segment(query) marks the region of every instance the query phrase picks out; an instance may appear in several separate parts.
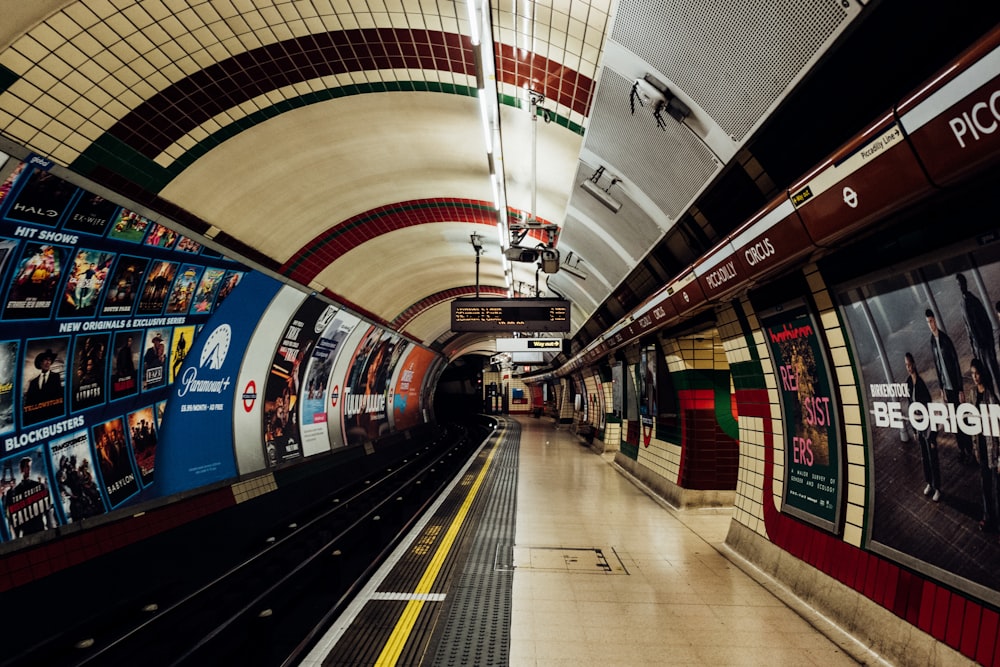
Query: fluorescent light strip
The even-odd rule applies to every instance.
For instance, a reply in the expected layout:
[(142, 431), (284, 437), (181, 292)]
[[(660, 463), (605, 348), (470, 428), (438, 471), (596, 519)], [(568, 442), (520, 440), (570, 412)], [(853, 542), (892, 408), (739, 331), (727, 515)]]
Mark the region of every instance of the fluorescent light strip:
[(492, 155), (493, 151), (493, 146), (490, 116), (488, 107), (487, 92), (485, 89), (479, 89), (478, 92), (480, 107), (487, 153)]
[(475, 0), (466, 0), (468, 15), (470, 26), (470, 38), (473, 46), (479, 46), (481, 42), (480, 39), (479, 28), (477, 20), (477, 11), (475, 5)]

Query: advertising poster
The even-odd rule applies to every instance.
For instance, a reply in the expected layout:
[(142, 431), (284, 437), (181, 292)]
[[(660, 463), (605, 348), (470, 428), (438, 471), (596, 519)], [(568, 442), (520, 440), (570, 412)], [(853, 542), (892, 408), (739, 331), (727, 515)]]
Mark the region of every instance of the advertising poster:
[(0, 341), (0, 436), (10, 434), (15, 428), (15, 386), (17, 386), (17, 370), (19, 341)]
[(193, 254), (197, 254), (202, 251), (202, 244), (186, 236), (180, 235), (177, 241), (176, 248), (177, 251)]
[(265, 457), (267, 464), (271, 466), (303, 456), (302, 441), (299, 424), (302, 401), (308, 398), (305, 373), (317, 341), (335, 316), (337, 309), (315, 297), (308, 297), (290, 320), (274, 355), (270, 372), (265, 385), (263, 422)]
[(49, 227), (56, 226), (77, 191), (77, 187), (66, 182), (47, 171), (34, 168), (24, 184), (20, 185), (26, 179), (19, 179), (19, 191), (14, 196), (12, 204), (9, 208), (6, 217), (11, 220)]
[[(253, 421), (254, 432), (247, 434), (241, 451), (238, 441), (243, 432), (236, 428), (235, 411), (249, 416), (260, 402), (254, 382), (241, 377), (243, 362), (258, 359), (264, 373), (286, 317), (282, 317), (272, 333), (264, 334), (267, 352), (263, 352), (250, 341), (259, 334), (258, 324), (264, 325), (274, 315), (269, 305), (283, 285), (265, 275), (251, 271), (246, 276), (247, 295), (241, 298), (239, 292), (223, 307), (217, 310), (194, 340), (178, 378), (172, 386), (157, 430), (156, 473), (152, 489), (158, 497), (236, 477), (238, 473), (235, 453), (251, 450), (260, 458), (261, 421), (259, 417)], [(301, 292), (285, 288), (290, 292), (302, 296)], [(190, 447), (191, 442), (199, 443), (197, 447)]]
[(90, 234), (102, 237), (109, 225), (112, 217), (118, 211), (118, 205), (98, 195), (83, 190), (81, 195), (73, 207), (63, 227), (65, 230)]
[(166, 313), (186, 313), (192, 306), (195, 293), (202, 271), (202, 267), (195, 265), (186, 264), (179, 270), (167, 301)]
[(54, 467), (59, 502), (58, 504), (63, 524), (76, 523), (84, 519), (99, 515), (107, 511), (97, 482), (94, 467), (94, 459), (87, 430), (81, 430), (53, 439), (49, 444), (49, 455)]
[(155, 261), (151, 265), (140, 294), (136, 314), (149, 315), (162, 313), (172, 284), (177, 274), (178, 262), (162, 261)]
[(57, 525), (52, 487), (42, 447), (35, 447), (0, 460), (0, 512), (3, 518), (3, 526), (6, 539), (17, 539), (53, 528)]
[[(195, 349), (197, 334), (217, 309), (213, 304), (196, 310), (187, 302), (181, 312), (164, 313), (176, 273), (181, 265), (197, 274), (199, 282), (211, 271), (222, 289), (230, 272), (242, 277), (244, 268), (221, 256), (198, 254), (196, 241), (173, 249), (144, 244), (150, 221), (111, 202), (71, 185), (59, 186), (50, 177), (19, 166), (5, 182), (9, 195), (0, 200), (0, 372), (0, 437), (6, 472), (0, 472), (6, 491), (19, 484), (21, 459), (30, 458), (30, 479), (41, 482), (52, 498), (43, 530), (61, 523), (71, 523), (155, 496), (149, 483), (163, 443), (163, 432), (150, 426), (162, 413), (149, 407), (157, 404), (164, 411), (172, 377), (179, 381), (177, 362), (184, 348)], [(2, 539), (14, 539), (37, 526), (37, 520), (12, 530), (6, 517), (0, 527)], [(189, 446), (212, 432), (200, 423), (197, 434), (185, 433), (181, 447), (207, 453)], [(185, 491), (202, 483), (200, 477), (187, 477)], [(232, 440), (227, 428), (229, 465), (232, 470)], [(144, 296), (148, 313), (135, 313)], [(239, 290), (232, 291), (234, 303), (240, 304)], [(31, 502), (31, 513), (44, 506)]]
[(176, 243), (180, 235), (179, 233), (158, 223), (150, 223), (145, 241), (145, 245), (166, 249), (172, 249)]
[(93, 427), (93, 435), (96, 447), (99, 470), (104, 492), (112, 508), (120, 505), (139, 490), (132, 464), (129, 447), (126, 440), (124, 419), (116, 418)]
[(836, 289), (841, 311), (857, 351), (869, 437), (872, 513), (868, 524), (871, 549), (992, 603), (1000, 603), (1000, 571), (993, 564), (1000, 556), (997, 525), (1000, 520), (1000, 404), (998, 400), (997, 333), (1000, 329), (1000, 248), (996, 242), (936, 253), (933, 261), (921, 262)]
[(191, 314), (207, 313), (211, 311), (224, 280), (226, 273), (226, 269), (216, 268), (207, 268), (204, 273), (195, 291), (190, 310)]
[(304, 455), (307, 456), (329, 450), (331, 446), (328, 425), (328, 411), (330, 407), (327, 402), (329, 384), (335, 361), (342, 350), (343, 343), (360, 321), (357, 317), (343, 311), (334, 310), (332, 318), (323, 330), (313, 349), (306, 372), (305, 392), (302, 397), (301, 424), (300, 430), (303, 443)]
[(103, 317), (116, 316), (126, 316), (131, 313), (144, 278), (146, 270), (149, 264), (149, 259), (129, 256), (121, 256), (108, 283), (108, 288), (101, 312)]
[(144, 351), (142, 357), (142, 379), (141, 388), (143, 392), (149, 391), (166, 385), (168, 380), (167, 373), (167, 350), (171, 344), (171, 329), (167, 327), (160, 327), (147, 329), (142, 347)]
[(152, 223), (147, 219), (132, 211), (122, 208), (119, 212), (108, 233), (108, 238), (114, 240), (130, 243), (140, 243), (144, 237), (148, 228)]
[(387, 410), (387, 384), (392, 370), (390, 366), (399, 337), (392, 332), (372, 327), (361, 343), (352, 361), (342, 400), (343, 421), (345, 438), (349, 446), (361, 444), (375, 439), (388, 431)]
[(805, 302), (794, 302), (762, 313), (761, 320), (775, 366), (781, 400), (785, 433), (784, 493), (782, 510), (832, 532), (839, 530), (841, 479), (841, 442), (839, 434), (839, 414), (816, 321)]
[(22, 425), (26, 426), (41, 423), (63, 416), (66, 410), (65, 399), (65, 374), (69, 337), (58, 337), (46, 339), (27, 340), (24, 364), (22, 371)]
[(37, 243), (26, 243), (13, 278), (9, 286), (3, 316), (4, 320), (15, 319), (35, 319), (48, 318), (52, 307), (67, 259), (68, 249), (61, 246)]
[(110, 334), (97, 334), (81, 335), (76, 338), (71, 372), (72, 376), (70, 393), (71, 399), (71, 411), (76, 412), (102, 404), (105, 400), (107, 395), (105, 374), (106, 370), (106, 358)]
[(68, 267), (68, 277), (58, 312), (59, 318), (92, 318), (96, 312), (99, 300), (115, 257), (112, 253), (93, 250), (78, 250), (74, 259)]
[(115, 331), (112, 344), (113, 355), (111, 359), (110, 379), (111, 387), (110, 396), (111, 400), (116, 400), (137, 394), (139, 390), (139, 379), (138, 375), (139, 361), (139, 353), (142, 334), (142, 330)]
[(223, 279), (216, 300), (215, 308), (217, 309), (233, 291), (239, 284), (246, 272), (235, 270), (228, 270)]
[(435, 356), (433, 352), (424, 348), (413, 346), (401, 367), (395, 386), (392, 399), (394, 426), (395, 430), (404, 430), (422, 423), (422, 418), (420, 402), (420, 393), (424, 378)]
[(178, 375), (186, 358), (195, 334), (195, 326), (184, 326), (182, 327), (175, 327), (173, 331), (169, 357), (169, 382), (173, 383)]
[(157, 445), (157, 434), (154, 415), (154, 406), (149, 406), (127, 414), (128, 435), (132, 450), (132, 454), (136, 463), (142, 485), (147, 486), (152, 483), (155, 466), (155, 457)]
[(623, 413), (623, 403), (624, 375), (622, 363), (618, 362), (611, 365), (612, 383), (612, 410), (617, 417), (622, 417)]

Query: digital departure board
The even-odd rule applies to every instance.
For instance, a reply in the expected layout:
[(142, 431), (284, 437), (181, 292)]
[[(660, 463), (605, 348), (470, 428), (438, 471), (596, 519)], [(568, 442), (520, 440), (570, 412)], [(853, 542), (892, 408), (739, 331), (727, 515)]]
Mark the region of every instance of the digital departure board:
[(570, 302), (566, 300), (525, 298), (523, 299), (457, 299), (451, 302), (452, 318), (451, 330), (457, 332), (568, 332), (570, 328)]

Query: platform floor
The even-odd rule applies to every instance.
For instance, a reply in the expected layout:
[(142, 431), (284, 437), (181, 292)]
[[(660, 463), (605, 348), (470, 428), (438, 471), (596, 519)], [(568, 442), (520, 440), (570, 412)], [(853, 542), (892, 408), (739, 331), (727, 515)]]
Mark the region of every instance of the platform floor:
[[(497, 655), (513, 666), (662, 665), (850, 665), (881, 662), (810, 609), (804, 607), (733, 554), (724, 544), (732, 514), (726, 509), (676, 510), (647, 492), (613, 464), (613, 454), (595, 455), (574, 435), (544, 419), (520, 418), (520, 439), (493, 446), (513, 450), (513, 458), (493, 460), (494, 476), (508, 459), (516, 470), (508, 484), (515, 485), (513, 545), (489, 531), (491, 522), (505, 521), (485, 505), (497, 489), (485, 482), (468, 520), (479, 527), (466, 530), (467, 542), (493, 540), (484, 550), (497, 553), (489, 576), (461, 577), (462, 564), (442, 589), (437, 620), (410, 624), (417, 630), (434, 636), (409, 639), (424, 646), (420, 652), (401, 652), (405, 659), (364, 661), (350, 664), (497, 664)], [(508, 609), (490, 615), (492, 641), (510, 643), (490, 651), (490, 661), (477, 658), (488, 651), (466, 648), (465, 659), (434, 642), (454, 642), (449, 626), (466, 624), (454, 616), (459, 607), (485, 607), (481, 594), (474, 605), (444, 603), (467, 596), (478, 580), (494, 590), (499, 579), (508, 592), (489, 593)], [(303, 665), (348, 664), (332, 659), (337, 643), (357, 641), (357, 620), (345, 619), (332, 629)], [(386, 596), (378, 574), (363, 595), (375, 601)], [(466, 558), (478, 552), (475, 545), (454, 548), (447, 558)], [(399, 551), (405, 553), (421, 540), (419, 527)], [(362, 598), (353, 613), (364, 619), (366, 603)], [(471, 483), (457, 484), (454, 493), (464, 493)], [(393, 635), (400, 642), (398, 624)]]

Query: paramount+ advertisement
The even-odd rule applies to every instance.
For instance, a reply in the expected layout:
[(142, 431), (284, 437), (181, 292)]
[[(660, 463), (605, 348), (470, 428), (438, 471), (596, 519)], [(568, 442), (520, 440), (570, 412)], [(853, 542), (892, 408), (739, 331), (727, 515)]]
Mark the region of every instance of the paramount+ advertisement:
[(168, 391), (180, 372), (200, 329), (240, 283), (246, 269), (179, 233), (53, 175), (48, 161), (36, 157), (26, 162), (9, 161), (0, 167), (0, 488), (0, 541), (10, 541), (93, 517), (150, 497), (156, 473), (156, 455)]
[(869, 433), (870, 505), (869, 548), (994, 604), (1000, 602), (1000, 570), (994, 565), (1000, 557), (1000, 397), (997, 335), (1000, 329), (1000, 243), (984, 241), (953, 249), (903, 269), (837, 288), (837, 295), (861, 371), (865, 417)]

